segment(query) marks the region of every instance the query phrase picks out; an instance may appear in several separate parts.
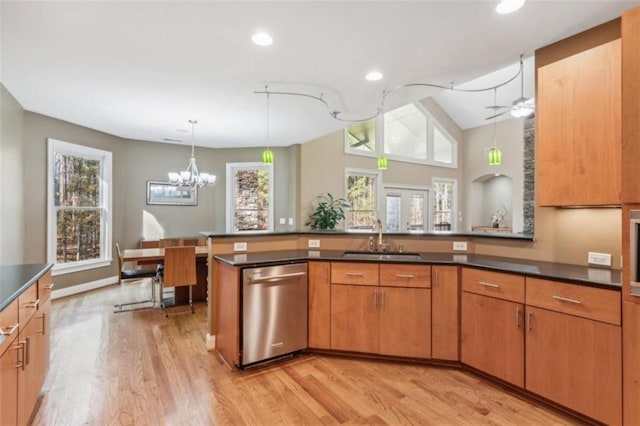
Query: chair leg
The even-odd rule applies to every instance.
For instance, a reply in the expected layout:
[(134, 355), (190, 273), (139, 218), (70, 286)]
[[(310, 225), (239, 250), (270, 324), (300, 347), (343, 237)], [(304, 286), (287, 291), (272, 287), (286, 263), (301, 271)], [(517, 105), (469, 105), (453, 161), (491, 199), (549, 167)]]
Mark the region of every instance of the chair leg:
[[(151, 298), (147, 300), (139, 301), (117, 304), (114, 305), (114, 313), (129, 312), (142, 310), (154, 308), (156, 303), (155, 294), (155, 279), (151, 277)], [(145, 304), (147, 304), (150, 303), (150, 306), (142, 306), (134, 308), (124, 309), (123, 307), (127, 306)]]
[(192, 287), (190, 284), (189, 289), (189, 295), (188, 310), (181, 311), (177, 312), (173, 312), (169, 313), (167, 310), (167, 308), (164, 303), (164, 298), (162, 298), (161, 307), (165, 317), (167, 317), (185, 314), (190, 313), (195, 313), (195, 310), (193, 304)]

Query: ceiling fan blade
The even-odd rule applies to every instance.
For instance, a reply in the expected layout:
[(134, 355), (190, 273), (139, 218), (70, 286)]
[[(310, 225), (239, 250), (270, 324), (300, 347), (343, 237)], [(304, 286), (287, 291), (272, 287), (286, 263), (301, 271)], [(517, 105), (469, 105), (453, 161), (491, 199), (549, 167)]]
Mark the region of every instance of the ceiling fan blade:
[(487, 106), (484, 108), (496, 110), (506, 108), (511, 108), (511, 106), (495, 105), (490, 105), (492, 106)]
[(490, 120), (498, 117), (507, 113), (509, 111), (504, 111), (499, 113), (498, 113), (491, 116), (485, 118), (485, 120)]

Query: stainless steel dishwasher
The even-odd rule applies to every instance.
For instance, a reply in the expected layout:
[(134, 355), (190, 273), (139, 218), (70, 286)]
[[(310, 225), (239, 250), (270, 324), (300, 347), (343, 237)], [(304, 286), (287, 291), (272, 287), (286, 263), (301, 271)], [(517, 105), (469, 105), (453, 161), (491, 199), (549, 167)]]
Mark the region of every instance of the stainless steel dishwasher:
[(291, 264), (243, 269), (242, 318), (242, 351), (240, 359), (241, 367), (289, 354), (307, 347), (307, 263)]

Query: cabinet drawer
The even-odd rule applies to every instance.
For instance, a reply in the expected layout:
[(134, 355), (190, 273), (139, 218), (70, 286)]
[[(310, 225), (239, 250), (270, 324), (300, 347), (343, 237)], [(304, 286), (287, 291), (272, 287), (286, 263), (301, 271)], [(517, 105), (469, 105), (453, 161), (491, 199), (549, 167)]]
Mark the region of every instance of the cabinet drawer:
[(463, 291), (479, 294), (520, 303), (524, 303), (525, 297), (525, 281), (524, 276), (519, 275), (502, 273), (478, 269), (467, 268), (463, 268), (462, 273), (462, 285)]
[(38, 308), (39, 302), (37, 294), (37, 284), (35, 283), (24, 292), (18, 296), (18, 318), (20, 325), (20, 330), (23, 330), (27, 325), (30, 320), (37, 310)]
[(617, 325), (621, 325), (621, 295), (619, 291), (602, 289), (534, 278), (526, 278), (526, 304), (559, 312), (591, 319)]
[(378, 278), (379, 273), (378, 264), (374, 263), (341, 262), (340, 262), (332, 262), (331, 267), (331, 283), (336, 284), (365, 285), (378, 285)]
[(431, 285), (430, 274), (431, 276), (431, 266), (427, 265), (393, 264), (380, 264), (380, 285), (394, 287), (412, 287), (429, 288)]
[(0, 312), (0, 332), (2, 333), (0, 336), (0, 356), (18, 334), (18, 301), (17, 299), (12, 302)]
[(51, 271), (49, 271), (38, 280), (38, 298), (40, 299), (40, 303), (44, 303), (50, 298), (52, 289), (53, 289), (54, 285), (52, 281), (52, 275)]

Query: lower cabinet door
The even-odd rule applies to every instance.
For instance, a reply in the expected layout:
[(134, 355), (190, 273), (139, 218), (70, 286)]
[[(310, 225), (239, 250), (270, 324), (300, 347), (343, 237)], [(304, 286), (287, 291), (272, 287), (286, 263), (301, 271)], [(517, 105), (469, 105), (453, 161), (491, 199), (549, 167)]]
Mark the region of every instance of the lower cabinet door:
[(380, 319), (379, 350), (380, 354), (406, 357), (431, 358), (431, 290), (418, 288), (399, 288), (381, 287), (379, 299)]
[(567, 407), (607, 424), (622, 424), (622, 375), (620, 354), (621, 350), (621, 327), (592, 320), (538, 308), (527, 307), (526, 362), (526, 389)]
[(0, 415), (1, 417), (0, 424), (13, 425), (17, 424), (17, 411), (18, 405), (17, 401), (18, 379), (18, 371), (20, 359), (20, 354), (21, 348), (18, 344), (18, 340), (15, 338), (13, 343), (7, 347), (4, 353), (0, 355)]
[(517, 386), (524, 387), (524, 327), (523, 322), (524, 308), (522, 304), (466, 292), (462, 293), (461, 348), (461, 361), (466, 364)]
[(378, 337), (379, 317), (378, 305), (380, 301), (380, 294), (378, 286), (343, 285), (337, 284), (331, 286), (331, 348), (337, 350), (372, 353), (377, 353), (379, 345)]
[(18, 369), (18, 424), (27, 424), (38, 400), (43, 382), (44, 372), (44, 361), (42, 355), (44, 351), (42, 333), (43, 322), (34, 315), (23, 330), (21, 330), (18, 338), (21, 344), (25, 345), (24, 352), (24, 359), (20, 361), (24, 362), (24, 369)]

